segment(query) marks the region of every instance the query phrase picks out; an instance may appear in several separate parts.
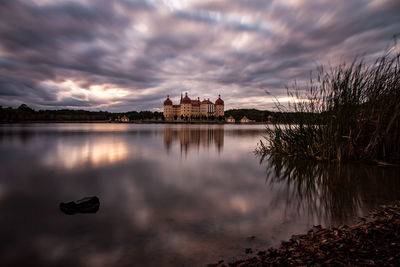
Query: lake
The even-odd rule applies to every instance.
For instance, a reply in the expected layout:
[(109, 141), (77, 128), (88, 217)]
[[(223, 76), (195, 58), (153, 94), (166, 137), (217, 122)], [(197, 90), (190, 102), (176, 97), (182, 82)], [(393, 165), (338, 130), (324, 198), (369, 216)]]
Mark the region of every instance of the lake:
[[(68, 124), (39, 124), (0, 124), (0, 266), (202, 266), (222, 260), (226, 262), (255, 255), (259, 251), (276, 245), (293, 234), (304, 233), (314, 225), (335, 226), (357, 222), (358, 216), (366, 215), (370, 210), (400, 197), (399, 168), (354, 164), (321, 164), (273, 158), (262, 159), (253, 152), (264, 135), (264, 125), (110, 124), (106, 123)], [(59, 203), (75, 201), (88, 196), (98, 196), (101, 206), (96, 213), (68, 215), (59, 210)], [(246, 248), (251, 248), (254, 254), (245, 254)]]

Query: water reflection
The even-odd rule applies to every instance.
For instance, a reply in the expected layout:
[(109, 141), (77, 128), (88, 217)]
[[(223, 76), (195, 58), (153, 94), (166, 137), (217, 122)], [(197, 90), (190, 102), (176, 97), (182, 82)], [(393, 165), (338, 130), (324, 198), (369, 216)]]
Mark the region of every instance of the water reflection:
[(94, 138), (88, 138), (79, 142), (58, 142), (53, 149), (42, 155), (42, 159), (43, 163), (49, 166), (58, 165), (70, 169), (83, 165), (89, 164), (93, 166), (98, 166), (106, 164), (112, 164), (127, 158), (129, 151), (126, 142), (116, 139), (111, 139), (106, 136)]
[[(398, 196), (400, 190), (397, 174), (387, 169), (376, 169), (365, 166), (323, 166), (266, 158), (261, 165), (253, 150), (265, 131), (263, 125), (174, 125), (98, 124), (34, 124), (30, 125), (0, 125), (0, 233), (2, 237), (0, 244), (0, 266), (200, 266), (220, 260), (231, 261), (233, 256), (246, 257), (245, 249), (251, 247), (254, 251), (278, 244), (292, 234), (305, 232), (314, 224), (332, 225)], [(68, 200), (74, 200), (93, 195), (101, 197), (101, 210), (95, 214), (78, 214), (69, 217), (59, 211), (58, 203)]]
[(207, 148), (212, 145), (216, 147), (218, 152), (221, 152), (224, 144), (224, 129), (222, 125), (221, 127), (213, 128), (209, 127), (207, 128), (203, 128), (195, 127), (197, 128), (185, 127), (176, 128), (174, 127), (164, 127), (164, 145), (165, 149), (169, 152), (173, 143), (176, 142), (180, 144), (180, 150), (186, 154), (189, 152), (190, 147), (199, 149), (200, 147)]
[[(206, 126), (189, 126), (131, 125), (109, 131), (107, 124), (98, 126), (61, 124), (41, 125), (34, 124), (18, 126), (13, 125), (0, 127), (0, 219), (0, 226), (3, 241), (0, 245), (0, 266), (113, 266), (117, 265), (164, 266), (199, 266), (242, 253), (248, 236), (262, 232), (261, 225), (267, 225), (263, 214), (265, 191), (257, 185), (264, 174), (251, 152), (252, 148), (256, 143), (261, 129)], [(67, 217), (59, 211), (58, 204), (66, 200), (77, 199), (86, 195), (101, 195), (101, 211), (95, 214), (79, 214)], [(257, 245), (271, 242), (260, 236)], [(168, 151), (164, 142), (170, 140), (171, 146)], [(181, 151), (187, 151), (183, 158)]]
[[(336, 162), (330, 162), (326, 163), (294, 160), (293, 158), (284, 158), (271, 156), (268, 159), (262, 158), (261, 163), (266, 163), (266, 173), (269, 184), (283, 191), (279, 196), (286, 195), (286, 209), (297, 209), (298, 211), (307, 213), (309, 217), (317, 217), (319, 221), (326, 225), (330, 225), (337, 226), (346, 223), (352, 222), (359, 216), (364, 215), (370, 210), (375, 208), (380, 204), (385, 203), (399, 199), (400, 195), (400, 180), (398, 179), (399, 167), (387, 167), (353, 163), (345, 164), (340, 164)], [(283, 201), (278, 198), (271, 203)]]

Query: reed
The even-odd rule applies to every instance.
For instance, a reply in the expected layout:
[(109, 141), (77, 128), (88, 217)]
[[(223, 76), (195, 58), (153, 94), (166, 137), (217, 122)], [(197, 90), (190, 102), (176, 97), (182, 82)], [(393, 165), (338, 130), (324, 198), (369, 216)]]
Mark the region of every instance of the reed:
[(356, 160), (367, 160), (400, 163), (400, 52), (395, 50), (399, 47), (395, 45), (372, 63), (367, 63), (361, 58), (357, 58), (350, 64), (343, 63), (337, 67), (326, 70), (322, 67), (317, 68), (316, 75), (312, 76), (308, 85), (305, 89), (295, 85), (288, 89), (287, 94), (292, 100), (286, 108), (277, 101), (276, 105), (280, 111), (297, 112), (301, 114), (296, 124), (284, 125), (276, 123), (266, 129), (267, 136), (261, 141), (257, 151), (262, 154), (272, 154), (310, 159), (347, 161)]

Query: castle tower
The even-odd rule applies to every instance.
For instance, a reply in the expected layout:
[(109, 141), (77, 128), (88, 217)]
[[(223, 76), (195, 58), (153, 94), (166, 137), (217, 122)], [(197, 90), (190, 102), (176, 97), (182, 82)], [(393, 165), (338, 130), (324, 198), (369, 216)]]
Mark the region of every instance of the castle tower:
[(188, 95), (186, 91), (185, 96), (181, 101), (181, 113), (180, 111), (181, 116), (190, 118), (192, 114), (192, 102), (190, 98), (189, 99)]
[(215, 116), (218, 117), (224, 117), (224, 102), (221, 98), (221, 95), (218, 95), (218, 99), (215, 102)]
[(169, 95), (167, 95), (167, 99), (164, 101), (163, 110), (163, 114), (165, 118), (165, 119), (169, 120), (173, 119), (173, 104), (171, 100), (169, 99)]

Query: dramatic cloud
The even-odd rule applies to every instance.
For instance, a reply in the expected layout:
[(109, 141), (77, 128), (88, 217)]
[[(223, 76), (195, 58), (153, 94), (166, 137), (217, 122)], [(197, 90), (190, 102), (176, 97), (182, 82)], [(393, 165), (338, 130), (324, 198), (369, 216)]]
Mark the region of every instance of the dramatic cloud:
[(62, 1), (42, 0), (0, 0), (0, 106), (15, 106), (24, 103), (37, 109), (72, 108), (118, 111), (161, 109), (163, 100), (168, 93), (177, 102), (182, 92), (188, 91), (190, 97), (210, 98), (213, 102), (220, 93), (226, 103), (226, 108), (252, 108), (267, 109), (273, 107), (272, 98), (266, 91), (283, 100), (286, 94), (285, 86), (292, 81), (306, 79), (310, 72), (319, 64), (335, 65), (344, 60), (351, 60), (358, 55), (371, 56), (384, 50), (393, 36), (400, 33), (400, 2), (396, 0), (355, 0), (335, 2), (330, 1), (292, 0), (288, 1), (200, 0), (66, 0)]

